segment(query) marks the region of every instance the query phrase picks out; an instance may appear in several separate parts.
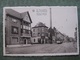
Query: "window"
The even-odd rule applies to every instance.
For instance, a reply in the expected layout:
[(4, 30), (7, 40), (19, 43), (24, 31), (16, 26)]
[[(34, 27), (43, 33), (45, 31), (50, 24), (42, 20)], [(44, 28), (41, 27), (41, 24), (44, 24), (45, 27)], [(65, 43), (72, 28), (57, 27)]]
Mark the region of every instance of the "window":
[(42, 32), (44, 32), (44, 27), (42, 27)]
[(33, 32), (35, 32), (35, 29), (33, 29)]
[(17, 20), (12, 18), (12, 20), (15, 24), (17, 21)]
[(34, 41), (35, 43), (35, 38)]
[(23, 33), (25, 33), (25, 30), (23, 30)]
[(27, 26), (23, 25), (23, 29), (26, 29), (26, 27)]
[(35, 33), (33, 33), (33, 36), (35, 36)]
[(21, 33), (23, 33), (23, 29), (21, 29)]
[(40, 33), (38, 33), (38, 36), (40, 36)]
[(12, 37), (13, 40), (16, 40), (16, 42), (19, 42), (17, 37)]
[(21, 29), (23, 27), (21, 24)]
[(30, 33), (30, 31), (25, 29), (24, 28), (23, 33), (28, 34)]
[(31, 32), (28, 30), (26, 30), (26, 33), (29, 34)]
[(30, 27), (25, 25), (23, 25), (23, 29), (27, 29), (30, 30)]
[(11, 30), (12, 28), (12, 34), (18, 34), (18, 27), (12, 26)]

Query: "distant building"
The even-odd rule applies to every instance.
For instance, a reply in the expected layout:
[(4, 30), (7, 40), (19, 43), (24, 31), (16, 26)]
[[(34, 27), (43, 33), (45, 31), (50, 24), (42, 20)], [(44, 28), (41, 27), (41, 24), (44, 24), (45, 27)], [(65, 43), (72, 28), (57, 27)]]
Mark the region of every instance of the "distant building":
[(31, 26), (32, 20), (31, 19), (28, 11), (23, 13), (20, 13), (11, 9), (6, 9), (5, 12), (6, 12), (5, 17), (6, 15), (5, 22), (5, 41), (6, 45), (13, 45), (22, 44), (26, 44), (30, 43), (31, 37)]
[(77, 41), (77, 26), (75, 29), (74, 37), (75, 35), (75, 41)]
[(53, 29), (54, 31), (53, 40), (54, 42), (58, 41), (65, 42), (71, 42), (75, 39), (64, 34), (59, 31), (54, 27)]
[(54, 27), (53, 29), (54, 31), (54, 35), (52, 35), (53, 39), (53, 42), (59, 41), (63, 42), (67, 42), (72, 41), (72, 39), (68, 37), (68, 36), (64, 34), (59, 31)]
[(63, 42), (64, 40), (64, 35), (54, 27), (55, 37), (55, 41), (54, 39), (55, 42), (59, 40), (59, 41)]
[(34, 43), (38, 43), (42, 44), (47, 43), (48, 37), (48, 27), (44, 24), (41, 22), (39, 22), (36, 26), (32, 27), (32, 37), (31, 42)]

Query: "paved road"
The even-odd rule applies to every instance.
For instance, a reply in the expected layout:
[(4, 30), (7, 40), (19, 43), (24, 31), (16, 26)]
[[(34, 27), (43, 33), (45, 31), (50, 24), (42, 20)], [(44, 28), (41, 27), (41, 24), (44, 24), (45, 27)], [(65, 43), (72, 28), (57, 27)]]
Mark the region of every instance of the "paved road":
[(25, 46), (21, 47), (23, 46), (19, 47), (8, 47), (6, 48), (6, 52), (10, 54), (32, 54), (37, 53), (35, 54), (40, 53), (65, 53), (76, 52), (77, 50), (75, 46), (71, 41), (70, 43), (69, 43), (55, 44), (56, 43), (52, 44), (34, 44), (29, 46)]

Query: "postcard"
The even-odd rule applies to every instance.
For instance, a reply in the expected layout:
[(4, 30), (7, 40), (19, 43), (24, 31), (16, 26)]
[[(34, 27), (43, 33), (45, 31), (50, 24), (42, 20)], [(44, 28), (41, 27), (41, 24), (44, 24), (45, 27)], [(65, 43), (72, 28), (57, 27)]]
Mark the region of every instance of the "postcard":
[(77, 6), (17, 6), (15, 7), (4, 7), (3, 10), (3, 56), (54, 56), (71, 55), (79, 55), (79, 40), (78, 23), (78, 13)]

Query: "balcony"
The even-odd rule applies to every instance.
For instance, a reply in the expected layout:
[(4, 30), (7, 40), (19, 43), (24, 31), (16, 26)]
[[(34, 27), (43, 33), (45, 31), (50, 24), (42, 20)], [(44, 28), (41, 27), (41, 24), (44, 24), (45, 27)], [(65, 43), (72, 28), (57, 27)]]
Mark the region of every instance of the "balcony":
[(31, 34), (28, 34), (22, 33), (21, 37), (31, 37)]

